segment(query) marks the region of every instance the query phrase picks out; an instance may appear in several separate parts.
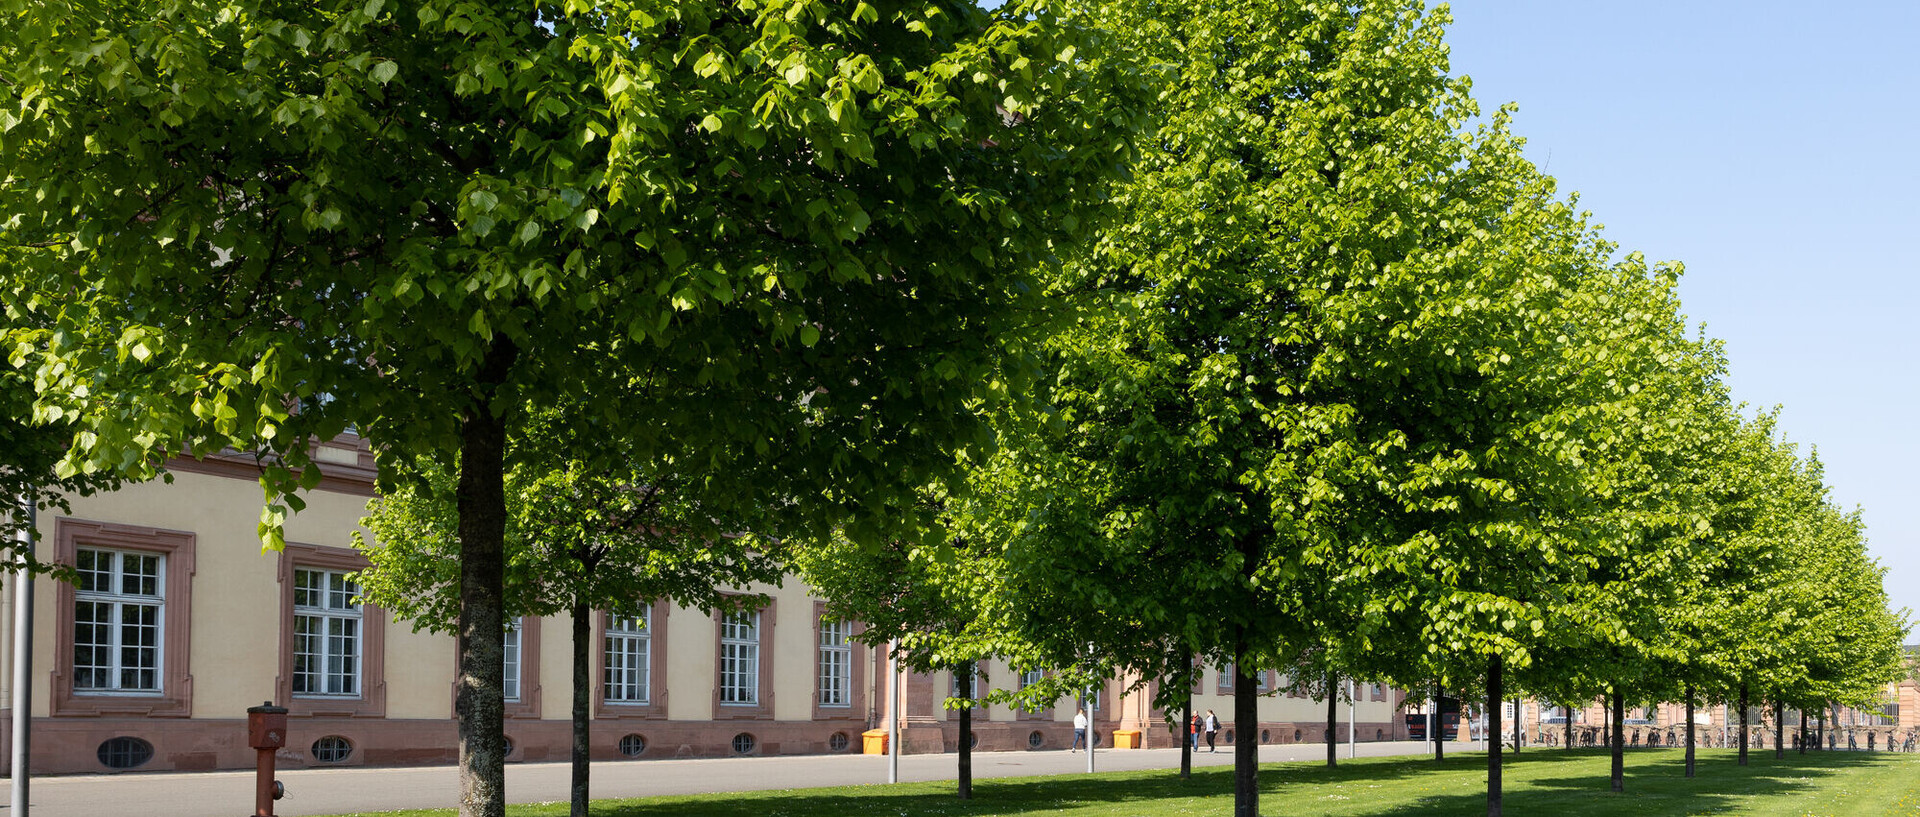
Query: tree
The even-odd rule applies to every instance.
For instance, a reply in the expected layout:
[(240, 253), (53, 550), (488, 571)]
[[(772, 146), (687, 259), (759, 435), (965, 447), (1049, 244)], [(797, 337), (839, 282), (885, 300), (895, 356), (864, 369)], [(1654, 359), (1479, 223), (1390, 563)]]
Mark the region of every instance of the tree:
[[(590, 612), (598, 608), (621, 616), (641, 616), (658, 600), (700, 610), (764, 603), (764, 594), (722, 594), (757, 583), (778, 584), (783, 576), (776, 542), (740, 532), (766, 529), (752, 516), (760, 507), (753, 497), (700, 492), (700, 484), (604, 445), (592, 429), (569, 428), (584, 412), (529, 409), (541, 429), (513, 436), (541, 448), (508, 458), (517, 464), (504, 475), (507, 492), (505, 615), (509, 617), (569, 614), (572, 652), (572, 815), (586, 817), (589, 807), (591, 692), (598, 680), (590, 671)], [(376, 537), (370, 542), (355, 534), (355, 544), (372, 562), (357, 578), (365, 595), (418, 628), (445, 632), (457, 626), (459, 603), (458, 545), (454, 479), (450, 471), (431, 467), (420, 479), (370, 503), (365, 525)]]
[(354, 424), (377, 450), (386, 491), (437, 463), (458, 462), (461, 814), (498, 816), (504, 807), (500, 686), (506, 471), (527, 404), (585, 405), (643, 457), (671, 439), (687, 454), (673, 472), (762, 481), (768, 501), (822, 531), (860, 511), (847, 529), (863, 541), (921, 521), (912, 490), (950, 468), (950, 450), (979, 438), (973, 400), (1007, 387), (996, 335), (1036, 294), (1029, 271), (1073, 237), (1123, 156), (1129, 123), (1111, 71), (1081, 55), (1082, 27), (1035, 3), (983, 10), (967, 4), (489, 2), (263, 4), (250, 0), (222, 6), (52, 2), (10, 6), (0, 45), (0, 217), (10, 255), (3, 289), (35, 319), (9, 334), (10, 359), (35, 377), (35, 422), (75, 424), (59, 473), (151, 477), (169, 456), (238, 447), (266, 458), (262, 540), (277, 548), (280, 523), (321, 476), (306, 449)]
[[(9, 509), (0, 515), (0, 565), (0, 569), (39, 571), (50, 567), (35, 557), (33, 551), (22, 545), (23, 537), (37, 537), (32, 511), (41, 508), (67, 508), (68, 496), (83, 496), (117, 487), (118, 481), (109, 474), (83, 474), (55, 475), (56, 464), (62, 459), (74, 431), (74, 420), (63, 416), (44, 425), (31, 422), (35, 395), (32, 378), (14, 367), (0, 363), (0, 501)], [(10, 330), (30, 326), (34, 316), (28, 305), (9, 298), (4, 309), (0, 309), (0, 337), (5, 337)], [(6, 248), (0, 244), (0, 265), (7, 264)], [(0, 240), (6, 236), (6, 229), (0, 225)]]
[[(1083, 300), (1075, 325), (1046, 342), (1045, 416), (1002, 424), (1006, 441), (977, 478), (981, 541), (1001, 543), (995, 559), (1019, 601), (1005, 627), (1051, 656), (1069, 656), (1090, 635), (1106, 659), (1127, 669), (1163, 668), (1167, 650), (1142, 649), (1140, 632), (1163, 633), (1203, 661), (1249, 667), (1285, 665), (1305, 650), (1337, 647), (1340, 654), (1442, 652), (1474, 667), (1431, 674), (1478, 678), (1489, 659), (1526, 656), (1515, 625), (1540, 629), (1539, 598), (1555, 576), (1524, 567), (1569, 552), (1581, 494), (1573, 445), (1556, 441), (1597, 424), (1564, 387), (1614, 388), (1561, 349), (1564, 324), (1611, 330), (1606, 296), (1631, 289), (1643, 268), (1608, 269), (1599, 245), (1522, 156), (1502, 114), (1474, 133), (1463, 128), (1477, 113), (1463, 82), (1446, 77), (1442, 12), (1412, 2), (1350, 6), (1249, 3), (1203, 9), (1115, 3), (1116, 35), (1146, 63), (1167, 66), (1154, 143), (1117, 199), (1121, 220), (1069, 266), (1057, 287)], [(1236, 750), (1236, 814), (1258, 810), (1253, 747), (1244, 741)], [(1256, 732), (1252, 683), (1236, 679), (1236, 729)], [(1580, 338), (1579, 351), (1598, 355), (1608, 344), (1602, 335)]]

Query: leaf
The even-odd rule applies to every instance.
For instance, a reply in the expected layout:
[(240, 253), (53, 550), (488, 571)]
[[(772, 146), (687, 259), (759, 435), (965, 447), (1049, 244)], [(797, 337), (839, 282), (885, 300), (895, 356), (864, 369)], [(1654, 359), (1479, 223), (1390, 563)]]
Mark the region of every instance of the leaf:
[(391, 61), (381, 61), (374, 64), (369, 73), (371, 79), (383, 85), (388, 84), (397, 74), (399, 70), (398, 63)]
[(815, 326), (811, 324), (807, 324), (800, 327), (799, 334), (799, 338), (802, 346), (810, 348), (816, 345), (821, 335), (820, 330)]

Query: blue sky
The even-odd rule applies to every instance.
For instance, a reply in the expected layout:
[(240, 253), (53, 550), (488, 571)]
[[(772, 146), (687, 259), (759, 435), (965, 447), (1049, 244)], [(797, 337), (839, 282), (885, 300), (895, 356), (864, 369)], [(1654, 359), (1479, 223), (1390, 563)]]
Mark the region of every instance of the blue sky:
[(1727, 343), (1734, 396), (1754, 406), (1782, 406), (1782, 427), (1789, 439), (1818, 449), (1837, 503), (1864, 509), (1873, 554), (1889, 569), (1885, 581), (1893, 606), (1920, 610), (1920, 502), (1912, 495), (1920, 483), (1920, 429), (1911, 415), (1920, 393), (1913, 337), (1920, 315), (1920, 63), (1920, 2), (1863, 2), (1840, 5), (1771, 2), (1463, 0), (1452, 5), (1452, 72), (1473, 78), (1474, 95), (1488, 111), (1502, 102), (1518, 102), (1515, 130), (1529, 140), (1527, 155), (1573, 192), (1622, 248), (1687, 265), (1682, 291), (1687, 317)]

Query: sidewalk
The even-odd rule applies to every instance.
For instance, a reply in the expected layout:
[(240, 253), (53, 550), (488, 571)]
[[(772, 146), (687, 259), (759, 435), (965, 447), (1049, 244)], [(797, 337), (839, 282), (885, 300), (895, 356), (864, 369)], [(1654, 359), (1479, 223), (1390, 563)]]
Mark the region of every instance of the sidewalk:
[[(888, 766), (887, 756), (843, 755), (798, 756), (597, 762), (593, 767), (592, 794), (595, 799), (717, 792), (768, 790), (886, 783)], [(111, 814), (137, 814), (146, 817), (202, 817), (251, 813), (254, 775), (250, 772), (120, 774), (34, 778), (30, 817), (90, 817)], [(275, 811), (283, 817), (308, 817), (403, 809), (451, 807), (457, 803), (457, 769), (446, 766), (435, 767), (294, 769), (278, 773), (288, 792)], [(975, 779), (1066, 774), (1085, 771), (1086, 754), (1048, 750), (1029, 752), (979, 752), (974, 755)], [(568, 799), (570, 766), (566, 763), (510, 764), (507, 768), (508, 797), (512, 803), (563, 801)], [(1096, 771), (1171, 769), (1178, 766), (1178, 749), (1104, 750), (1096, 754)], [(956, 754), (902, 756), (899, 778), (907, 782), (952, 779), (956, 771)], [(1324, 761), (1325, 744), (1262, 745), (1261, 762)], [(1423, 754), (1431, 749), (1421, 742), (1357, 743), (1359, 757)], [(1199, 752), (1194, 757), (1195, 767), (1232, 765), (1229, 746), (1216, 753)], [(1453, 743), (1448, 751), (1467, 751), (1479, 744)], [(0, 817), (10, 817), (5, 795), (0, 795)], [(1349, 749), (1342, 743), (1338, 756), (1345, 760)]]

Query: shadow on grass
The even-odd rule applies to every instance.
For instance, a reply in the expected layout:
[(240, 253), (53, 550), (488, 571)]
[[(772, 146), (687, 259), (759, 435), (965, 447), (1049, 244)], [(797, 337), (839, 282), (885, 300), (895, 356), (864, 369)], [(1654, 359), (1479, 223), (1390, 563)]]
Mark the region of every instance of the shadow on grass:
[[(693, 813), (706, 817), (838, 817), (861, 814), (918, 815), (1004, 815), (1030, 813), (1055, 813), (1072, 808), (1099, 807), (1117, 814), (1207, 814), (1230, 810), (1233, 782), (1231, 766), (1194, 769), (1191, 778), (1183, 781), (1174, 770), (1106, 773), (1090, 777), (1074, 774), (1047, 777), (976, 779), (972, 801), (958, 800), (951, 781), (843, 788), (824, 791), (751, 792), (728, 796), (725, 800), (662, 797), (621, 804), (595, 804), (595, 817), (684, 817)], [(1348, 761), (1333, 771), (1309, 762), (1263, 763), (1260, 774), (1262, 803), (1277, 803), (1290, 790), (1305, 782), (1411, 780), (1433, 771), (1432, 764), (1397, 758)], [(1451, 760), (1438, 771), (1455, 772), (1464, 766)], [(1215, 798), (1227, 798), (1226, 805), (1216, 805)]]
[[(1623, 793), (1611, 792), (1609, 756), (1603, 748), (1570, 752), (1549, 750), (1512, 757), (1504, 767), (1504, 811), (1514, 814), (1552, 814), (1558, 817), (1589, 815), (1689, 815), (1736, 812), (1757, 798), (1795, 793), (1819, 786), (1818, 780), (1850, 768), (1879, 767), (1900, 761), (1891, 756), (1860, 753), (1789, 754), (1782, 760), (1752, 754), (1748, 766), (1740, 766), (1734, 751), (1704, 751), (1697, 757), (1695, 778), (1685, 778), (1684, 754), (1677, 750), (1654, 749), (1627, 752), (1623, 774)], [(1380, 817), (1401, 817), (1405, 815), (1478, 815), (1487, 812), (1484, 788), (1472, 793), (1433, 795), (1366, 813)], [(1567, 775), (1567, 764), (1583, 764), (1580, 775)]]
[[(1001, 815), (1058, 812), (1085, 807), (1119, 815), (1224, 813), (1231, 808), (1232, 768), (1196, 769), (1187, 781), (1171, 770), (976, 781), (973, 801), (956, 799), (951, 781), (817, 790), (742, 793), (721, 799), (665, 797), (617, 803), (596, 803), (593, 814), (605, 817), (837, 817), (855, 814), (942, 815)], [(1679, 751), (1653, 750), (1628, 753), (1623, 795), (1611, 793), (1604, 749), (1531, 751), (1507, 758), (1505, 808), (1509, 814), (1598, 815), (1687, 815), (1737, 810), (1749, 798), (1804, 790), (1841, 769), (1894, 762), (1888, 756), (1860, 753), (1754, 758), (1749, 766), (1739, 767), (1732, 753), (1702, 752), (1694, 779), (1684, 778), (1684, 759)], [(1334, 770), (1315, 763), (1264, 764), (1260, 772), (1263, 812), (1287, 814), (1416, 815), (1485, 814), (1482, 754), (1466, 753), (1438, 765), (1429, 758), (1382, 758), (1343, 762)], [(1370, 804), (1347, 799), (1358, 786), (1384, 802)], [(1444, 794), (1424, 794), (1437, 786), (1452, 789)]]

